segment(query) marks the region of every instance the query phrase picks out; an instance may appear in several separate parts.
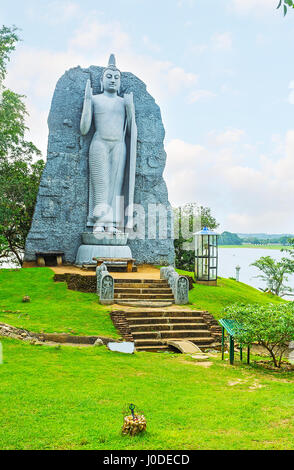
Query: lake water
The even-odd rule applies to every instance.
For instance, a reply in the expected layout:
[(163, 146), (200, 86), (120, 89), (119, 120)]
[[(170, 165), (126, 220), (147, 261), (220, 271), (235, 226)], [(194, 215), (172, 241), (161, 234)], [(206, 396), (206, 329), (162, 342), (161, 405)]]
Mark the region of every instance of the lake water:
[[(286, 253), (279, 250), (266, 249), (260, 248), (223, 248), (219, 247), (219, 260), (218, 275), (225, 278), (232, 277), (236, 277), (236, 272), (235, 268), (238, 264), (241, 268), (239, 277), (239, 281), (250, 285), (256, 288), (262, 288), (266, 287), (265, 282), (255, 276), (262, 273), (255, 267), (249, 265), (263, 256), (270, 256), (276, 260), (280, 260), (281, 258), (286, 256)], [(288, 277), (289, 281), (284, 284), (294, 288), (294, 274)], [(293, 297), (288, 297), (289, 300), (293, 300)]]

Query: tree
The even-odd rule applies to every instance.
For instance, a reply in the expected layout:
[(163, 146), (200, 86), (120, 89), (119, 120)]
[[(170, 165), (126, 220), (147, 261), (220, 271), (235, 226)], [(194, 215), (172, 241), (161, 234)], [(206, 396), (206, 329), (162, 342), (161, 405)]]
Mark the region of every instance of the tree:
[(245, 305), (241, 304), (234, 304), (225, 308), (225, 317), (236, 321), (238, 325), (236, 331), (235, 338), (240, 344), (250, 346), (253, 342), (257, 342), (268, 350), (272, 358), (275, 367), (280, 368), (283, 356), (288, 348), (290, 343), (294, 338), (294, 306), (291, 301), (286, 303), (261, 305), (249, 304)]
[(20, 40), (16, 32), (19, 29), (14, 26), (12, 27), (1, 26), (3, 27), (0, 30), (0, 83), (2, 83), (6, 75), (6, 64), (10, 59), (10, 53), (15, 50), (15, 44)]
[(290, 266), (288, 259), (284, 258), (283, 257), (280, 261), (276, 261), (269, 256), (265, 256), (260, 258), (250, 265), (256, 267), (264, 273), (259, 275), (255, 276), (265, 281), (267, 285), (267, 290), (278, 296), (282, 297), (286, 295), (292, 295), (293, 289), (290, 287), (283, 284), (288, 281), (288, 277), (285, 275), (293, 272), (293, 266)]
[[(40, 157), (41, 153), (32, 142), (26, 140), (25, 135), (27, 129), (25, 122), (27, 111), (23, 100), (24, 96), (17, 94), (6, 88), (2, 87), (4, 90), (1, 96), (0, 117), (0, 242), (0, 263), (11, 259), (21, 265), (26, 237), (30, 227), (39, 184), (44, 165), (44, 160), (33, 161)], [(10, 53), (15, 49), (15, 45), (19, 39), (16, 27), (9, 28), (4, 26), (0, 30), (0, 82), (1, 86), (6, 75), (7, 62), (10, 58)]]
[(281, 7), (283, 7), (284, 17), (287, 13), (288, 7), (293, 8), (294, 8), (294, 1), (292, 0), (279, 0), (279, 2), (277, 8), (278, 10)]
[(6, 260), (10, 259), (22, 266), (22, 255), (24, 251), (26, 238), (30, 227), (40, 180), (44, 166), (44, 162), (40, 160), (35, 163), (28, 164), (27, 162), (17, 160), (13, 162), (2, 162), (0, 165), (0, 187), (1, 187), (0, 200), (0, 260)]
[(220, 236), (218, 241), (219, 245), (242, 245), (242, 240), (237, 234), (226, 231), (220, 235)]
[(294, 238), (288, 238), (288, 242), (289, 248), (285, 248), (281, 249), (281, 251), (286, 253), (290, 256), (287, 258), (283, 258), (289, 269), (293, 274), (294, 270)]
[(290, 241), (290, 238), (287, 236), (282, 236), (281, 238), (280, 236), (279, 243), (281, 244), (285, 246), (285, 245), (289, 245)]
[(206, 226), (211, 229), (216, 229), (219, 225), (211, 213), (211, 209), (207, 207), (199, 206), (195, 203), (189, 203), (174, 209), (175, 241), (174, 239), (175, 254), (176, 258), (175, 263), (177, 268), (189, 271), (194, 271), (195, 259), (195, 253), (193, 233), (200, 230)]

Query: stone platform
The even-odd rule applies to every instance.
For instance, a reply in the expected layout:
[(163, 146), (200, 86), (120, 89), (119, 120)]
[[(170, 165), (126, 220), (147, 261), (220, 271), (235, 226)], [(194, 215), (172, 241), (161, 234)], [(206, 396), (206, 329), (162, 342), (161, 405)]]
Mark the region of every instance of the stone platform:
[[(121, 278), (130, 279), (140, 279), (145, 278), (152, 279), (156, 279), (160, 280), (160, 270), (154, 266), (145, 264), (137, 266), (137, 272), (128, 273), (126, 272), (111, 272), (111, 276), (115, 279), (123, 279)], [(62, 266), (54, 266), (50, 267), (54, 273), (59, 274), (71, 273), (72, 274), (79, 274), (85, 276), (96, 276), (95, 270), (91, 271), (85, 270), (79, 267), (71, 265), (64, 265)], [(29, 267), (37, 267), (37, 263), (25, 263), (24, 268)]]

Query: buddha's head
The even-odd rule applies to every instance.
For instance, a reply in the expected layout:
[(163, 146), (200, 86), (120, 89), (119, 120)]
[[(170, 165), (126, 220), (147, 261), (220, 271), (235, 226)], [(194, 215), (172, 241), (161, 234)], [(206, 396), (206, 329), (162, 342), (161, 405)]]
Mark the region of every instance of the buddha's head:
[(117, 69), (116, 65), (115, 56), (111, 54), (109, 59), (108, 66), (104, 69), (101, 80), (101, 90), (104, 91), (104, 90), (110, 93), (118, 93), (120, 89), (121, 77), (121, 72)]

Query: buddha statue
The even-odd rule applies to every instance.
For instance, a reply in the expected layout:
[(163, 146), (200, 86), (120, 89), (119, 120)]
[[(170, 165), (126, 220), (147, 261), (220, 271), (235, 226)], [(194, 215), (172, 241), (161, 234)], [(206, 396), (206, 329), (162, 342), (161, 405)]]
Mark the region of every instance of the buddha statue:
[(132, 227), (136, 161), (137, 129), (135, 121), (135, 109), (132, 93), (125, 93), (123, 97), (119, 95), (121, 82), (121, 72), (117, 69), (114, 55), (112, 53), (107, 67), (103, 71), (101, 79), (101, 93), (94, 96), (90, 81), (87, 81), (80, 125), (81, 135), (87, 135), (94, 119), (95, 131), (89, 149), (89, 212), (87, 226), (94, 226), (94, 232), (101, 232), (116, 233)]

